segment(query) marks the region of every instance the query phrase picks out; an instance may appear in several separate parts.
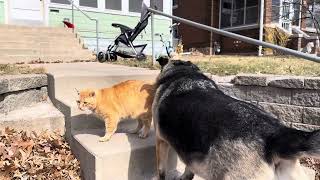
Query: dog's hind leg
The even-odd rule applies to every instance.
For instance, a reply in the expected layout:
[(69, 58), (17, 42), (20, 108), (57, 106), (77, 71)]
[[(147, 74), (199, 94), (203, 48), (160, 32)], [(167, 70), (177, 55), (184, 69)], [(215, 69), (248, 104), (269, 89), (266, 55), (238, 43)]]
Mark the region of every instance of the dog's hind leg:
[(192, 180), (194, 176), (194, 173), (190, 171), (188, 167), (186, 165), (184, 173), (179, 177), (175, 180)]
[(170, 147), (170, 145), (166, 142), (158, 137), (156, 139), (156, 150), (157, 168), (157, 179), (160, 180), (165, 180), (166, 172), (168, 155)]

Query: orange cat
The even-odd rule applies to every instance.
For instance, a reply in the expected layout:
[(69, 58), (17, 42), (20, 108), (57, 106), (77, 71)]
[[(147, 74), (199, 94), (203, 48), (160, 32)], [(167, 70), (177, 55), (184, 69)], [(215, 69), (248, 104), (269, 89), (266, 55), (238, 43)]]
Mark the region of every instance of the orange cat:
[(129, 132), (133, 133), (137, 133), (143, 128), (142, 132), (139, 135), (140, 138), (145, 138), (149, 134), (152, 118), (152, 105), (154, 94), (154, 88), (153, 83), (145, 81), (133, 80), (129, 80), (120, 83), (109, 88), (100, 89), (96, 90), (90, 89), (83, 90), (79, 92), (79, 100), (77, 101), (79, 109), (82, 110), (88, 109), (94, 112), (98, 115), (104, 120), (106, 129), (106, 135), (99, 139), (101, 142), (108, 141), (115, 132), (120, 119), (129, 117), (138, 120), (138, 125), (136, 129)]

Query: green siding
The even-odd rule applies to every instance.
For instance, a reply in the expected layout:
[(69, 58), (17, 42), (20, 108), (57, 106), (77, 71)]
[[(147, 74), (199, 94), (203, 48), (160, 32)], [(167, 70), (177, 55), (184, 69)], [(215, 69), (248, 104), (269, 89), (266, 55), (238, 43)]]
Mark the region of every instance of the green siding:
[(0, 1), (0, 24), (4, 24), (5, 22), (5, 17), (4, 2), (2, 1)]
[[(109, 39), (109, 40), (113, 39), (120, 34), (119, 28), (115, 28), (110, 25), (113, 23), (120, 23), (128, 26), (134, 28), (138, 21), (140, 17), (134, 16), (117, 15), (104, 13), (90, 12), (86, 12), (90, 17), (99, 19), (99, 27), (100, 37), (105, 39)], [(81, 36), (85, 38), (91, 38), (95, 37), (95, 22), (90, 20), (86, 17), (79, 11), (75, 11), (75, 25)], [(52, 8), (50, 9), (59, 10), (59, 12), (54, 12), (50, 11), (49, 16), (49, 26), (63, 26), (62, 22), (64, 18), (68, 18), (71, 22), (71, 16), (72, 12), (68, 9)], [(171, 25), (171, 21), (168, 19), (162, 19), (155, 17), (155, 33), (163, 33), (166, 40), (170, 39), (169, 26)], [(146, 28), (146, 33), (142, 32), (137, 38), (136, 41), (151, 41), (151, 18), (149, 24)]]

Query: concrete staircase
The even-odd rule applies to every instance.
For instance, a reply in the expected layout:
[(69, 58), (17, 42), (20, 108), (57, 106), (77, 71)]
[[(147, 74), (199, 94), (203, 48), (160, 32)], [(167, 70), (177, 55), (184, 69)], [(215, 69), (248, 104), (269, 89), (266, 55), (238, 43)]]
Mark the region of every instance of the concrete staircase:
[(40, 62), (68, 62), (78, 60), (92, 60), (95, 58), (92, 54), (92, 52), (87, 49), (84, 49), (82, 44), (79, 38), (78, 39), (71, 29), (64, 28), (44, 27), (30, 27), (22, 26), (4, 25), (0, 25), (0, 63), (28, 63), (37, 61)]
[[(109, 142), (102, 143), (97, 140), (104, 134), (104, 123), (91, 114), (78, 110), (76, 103), (77, 95), (75, 88), (79, 89), (91, 87), (92, 88), (100, 88), (110, 86), (119, 82), (130, 79), (153, 80), (157, 75), (159, 71), (155, 71), (138, 68), (127, 67), (107, 64), (89, 63), (70, 63), (68, 64), (46, 64), (45, 67), (49, 74), (49, 95), (52, 101), (55, 105), (66, 117), (66, 136), (70, 144), (73, 151), (81, 163), (82, 177), (86, 180), (104, 180), (108, 179), (121, 180), (149, 180), (154, 176), (156, 168), (155, 145), (155, 135), (153, 130), (147, 139), (141, 139), (136, 135), (126, 133), (130, 129), (136, 127), (136, 121), (125, 121), (120, 124), (117, 132)], [(179, 173), (173, 170), (177, 168), (180, 172), (184, 170), (184, 165), (178, 160), (176, 154), (172, 153), (169, 159), (170, 173), (171, 179)], [(41, 65), (32, 65), (36, 67)]]

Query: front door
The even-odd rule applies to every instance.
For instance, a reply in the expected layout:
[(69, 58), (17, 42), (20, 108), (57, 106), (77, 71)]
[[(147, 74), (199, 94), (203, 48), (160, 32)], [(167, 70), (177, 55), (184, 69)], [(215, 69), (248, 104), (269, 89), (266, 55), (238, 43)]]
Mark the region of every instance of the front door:
[(44, 24), (43, 2), (43, 0), (9, 0), (9, 23), (12, 24), (21, 25), (40, 26)]

